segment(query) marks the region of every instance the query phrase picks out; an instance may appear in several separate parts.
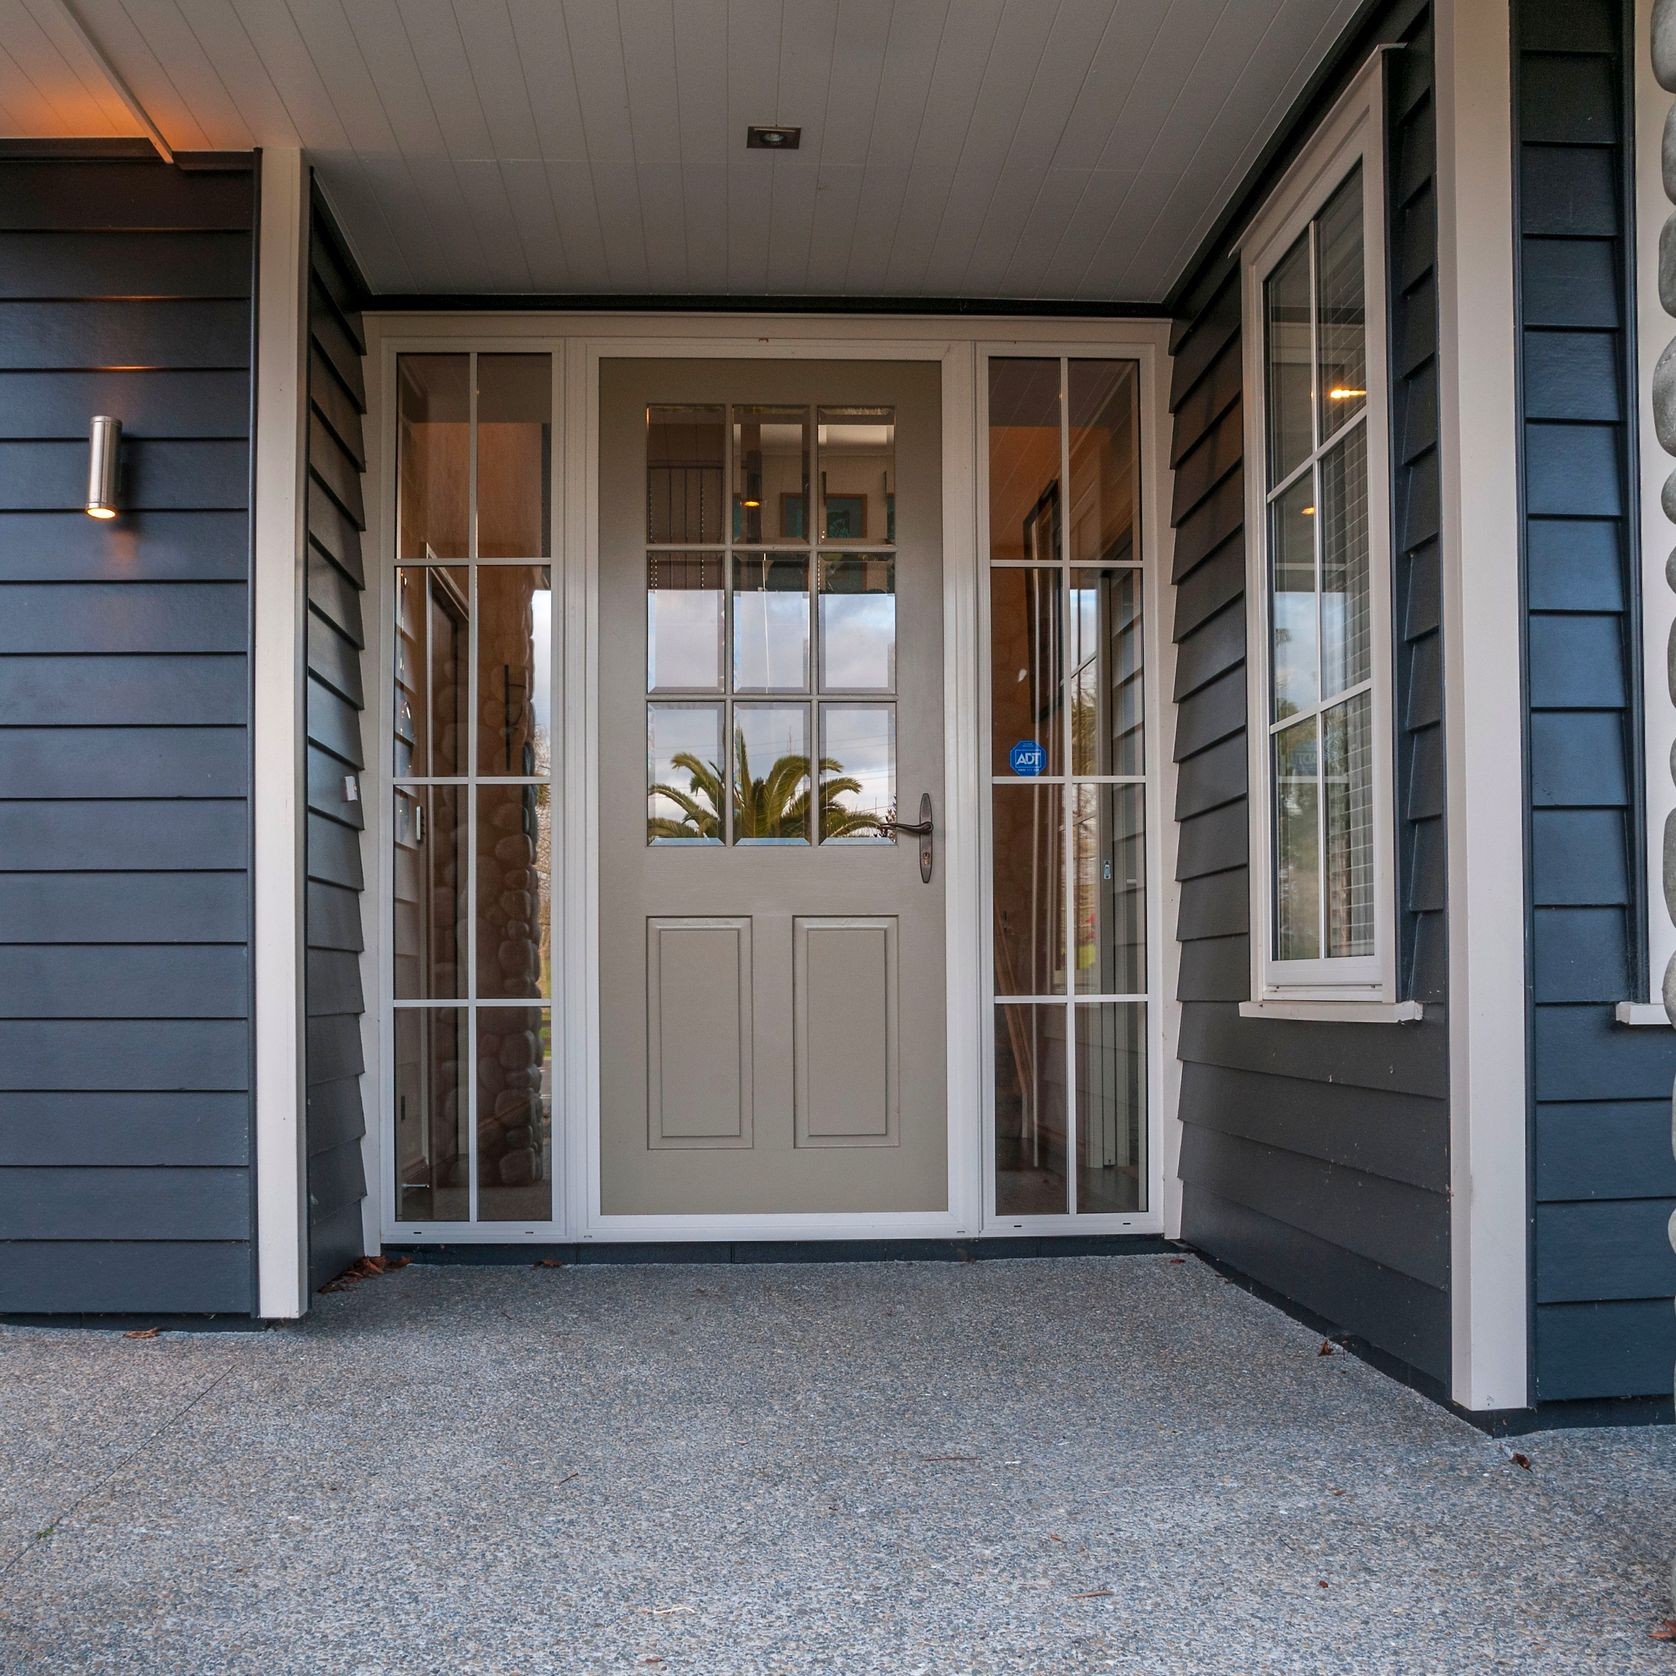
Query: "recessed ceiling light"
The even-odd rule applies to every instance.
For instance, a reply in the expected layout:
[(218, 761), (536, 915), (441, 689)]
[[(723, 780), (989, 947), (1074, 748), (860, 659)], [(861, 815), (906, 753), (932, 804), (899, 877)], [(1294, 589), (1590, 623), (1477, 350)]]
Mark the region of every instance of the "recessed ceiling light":
[(772, 125), (752, 125), (747, 128), (747, 148), (789, 151), (798, 149), (802, 129), (798, 126)]

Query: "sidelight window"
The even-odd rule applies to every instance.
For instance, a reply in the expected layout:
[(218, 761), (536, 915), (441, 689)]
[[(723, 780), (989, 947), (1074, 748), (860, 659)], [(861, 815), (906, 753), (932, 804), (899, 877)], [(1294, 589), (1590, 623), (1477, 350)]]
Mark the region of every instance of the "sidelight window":
[(396, 1219), (404, 1223), (548, 1222), (553, 1217), (553, 607), (550, 480), (552, 361), (547, 355), (463, 354), (403, 355), (398, 362), (398, 488), (392, 684), (392, 834), (389, 860)]
[(1144, 604), (1140, 546), (1139, 368), (1130, 361), (1044, 356), (995, 358), (988, 363), (987, 556), (990, 681), (989, 743), (995, 1210), (1002, 1217), (1137, 1213), (1148, 1209), (1147, 890), (1145, 811)]

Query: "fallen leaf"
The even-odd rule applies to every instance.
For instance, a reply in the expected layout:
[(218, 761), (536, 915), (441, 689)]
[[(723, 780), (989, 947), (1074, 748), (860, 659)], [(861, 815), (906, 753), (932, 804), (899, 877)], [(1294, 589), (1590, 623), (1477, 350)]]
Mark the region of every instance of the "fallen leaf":
[(1047, 1539), (1059, 1543), (1063, 1543), (1065, 1539), (1056, 1533), (1048, 1533)]
[(152, 1327), (133, 1330), (125, 1332), (123, 1336), (128, 1339), (143, 1340), (149, 1340), (158, 1338), (162, 1329), (158, 1327)]
[(1342, 1488), (1334, 1488), (1329, 1492), (1334, 1496), (1344, 1496), (1348, 1492)]
[(1666, 1618), (1649, 1633), (1651, 1639), (1663, 1642), (1676, 1642), (1676, 1619)]
[(537, 1260), (532, 1266), (536, 1268), (558, 1269), (565, 1265), (560, 1260), (550, 1257)]
[(1110, 1597), (1114, 1592), (1109, 1589), (1095, 1589), (1097, 1590), (1084, 1591), (1072, 1594), (1069, 1598), (1074, 1599), (1089, 1599)]
[(1318, 1586), (1322, 1589), (1328, 1589), (1330, 1585), (1327, 1580), (1321, 1578), (1318, 1582)]
[(398, 1270), (410, 1265), (414, 1259), (408, 1256), (399, 1256), (386, 1259), (386, 1270)]
[(1180, 1265), (1185, 1264), (1186, 1259), (1182, 1257), (1172, 1257), (1168, 1260), (1171, 1265)]
[(1532, 1469), (1532, 1462), (1526, 1454), (1516, 1451), (1508, 1453), (1511, 1463), (1522, 1469), (1528, 1471)]
[(1330, 1340), (1324, 1338), (1321, 1343), (1317, 1353), (1319, 1357), (1325, 1357), (1333, 1355), (1335, 1351), (1334, 1347)]

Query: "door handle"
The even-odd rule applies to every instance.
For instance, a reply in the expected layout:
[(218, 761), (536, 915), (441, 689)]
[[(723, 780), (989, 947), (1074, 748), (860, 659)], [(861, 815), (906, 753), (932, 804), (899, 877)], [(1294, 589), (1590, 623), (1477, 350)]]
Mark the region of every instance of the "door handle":
[(934, 824), (932, 799), (929, 793), (924, 793), (920, 801), (918, 821), (913, 823), (894, 821), (885, 824), (892, 833), (919, 837), (919, 859), (922, 882), (929, 883), (932, 877), (934, 854)]

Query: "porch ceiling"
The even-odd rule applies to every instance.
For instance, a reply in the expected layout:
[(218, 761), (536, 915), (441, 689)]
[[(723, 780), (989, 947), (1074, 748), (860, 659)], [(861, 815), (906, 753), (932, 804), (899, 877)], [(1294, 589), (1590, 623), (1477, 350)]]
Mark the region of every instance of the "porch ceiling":
[[(102, 55), (172, 147), (182, 150), (300, 144), (310, 152), (375, 289), (394, 292), (538, 292), (917, 296), (1141, 302), (1160, 301), (1284, 112), (1357, 8), (1355, 0), (75, 0), (0, 0), (0, 133), (27, 138), (136, 135), (144, 131), (99, 69)], [(745, 151), (749, 123), (802, 124), (799, 152)]]

